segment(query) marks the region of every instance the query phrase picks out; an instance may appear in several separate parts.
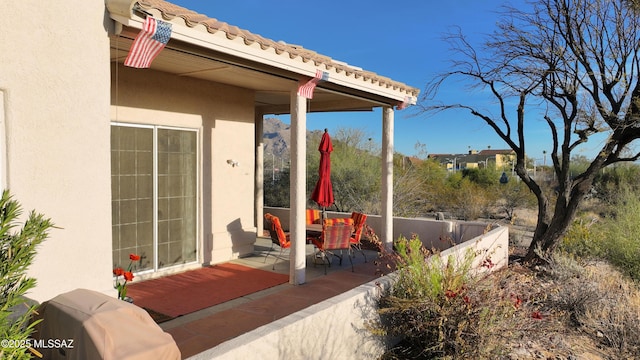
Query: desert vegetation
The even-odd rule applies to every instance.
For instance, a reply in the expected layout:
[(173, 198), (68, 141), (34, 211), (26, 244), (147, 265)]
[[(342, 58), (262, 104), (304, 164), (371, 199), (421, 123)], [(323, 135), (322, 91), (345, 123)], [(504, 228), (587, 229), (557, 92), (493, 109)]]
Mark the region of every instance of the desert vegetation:
[[(516, 209), (535, 209), (535, 198), (525, 184), (514, 177), (506, 184), (501, 184), (499, 180), (504, 169), (497, 169), (492, 166), (481, 168), (466, 169), (455, 173), (448, 171), (439, 163), (423, 154), (410, 157), (398, 152), (394, 157), (394, 216), (405, 217), (432, 217), (439, 212), (452, 219), (475, 220), (479, 218), (505, 218), (509, 220), (516, 216)], [(367, 137), (367, 133), (363, 129), (342, 128), (331, 135), (334, 147), (332, 154), (332, 172), (331, 176), (336, 203), (329, 209), (344, 212), (358, 211), (370, 214), (380, 214), (381, 174), (380, 147)], [(271, 157), (265, 156), (264, 204), (268, 206), (289, 207), (289, 169), (285, 166), (276, 177), (271, 177), (268, 173), (273, 161)], [(310, 135), (307, 145), (307, 188), (309, 192), (313, 189), (318, 177), (319, 154), (317, 149), (320, 138), (320, 133)], [(542, 177), (545, 171), (545, 167), (540, 167), (538, 173)], [(312, 208), (318, 205), (309, 200), (308, 206)]]
[[(446, 259), (440, 262), (415, 239), (398, 239), (392, 255), (400, 281), (380, 299), (381, 324), (371, 324), (374, 333), (402, 337), (400, 344), (385, 355), (386, 359), (424, 358), (461, 359), (518, 359), (545, 358), (640, 359), (640, 296), (637, 285), (640, 280), (640, 194), (637, 181), (639, 152), (634, 143), (640, 138), (638, 99), (640, 95), (640, 18), (637, 1), (579, 0), (534, 0), (522, 8), (503, 7), (503, 18), (483, 44), (472, 44), (461, 31), (446, 36), (453, 50), (451, 69), (430, 81), (419, 105), (425, 115), (435, 112), (463, 111), (490, 127), (516, 155), (512, 179), (507, 184), (499, 183), (497, 169), (469, 169), (451, 174), (426, 158), (412, 159), (399, 155), (394, 160), (394, 216), (421, 216), (440, 211), (454, 218), (470, 220), (480, 217), (506, 221), (511, 226), (521, 225), (518, 212), (534, 208), (528, 248), (515, 250), (509, 268), (473, 275), (468, 267), (452, 268)], [(347, 136), (335, 139), (352, 152), (342, 151), (344, 169), (338, 169), (333, 176), (337, 210), (377, 213), (377, 155)], [(532, 177), (527, 166), (528, 123), (544, 122), (549, 134), (551, 166), (540, 170), (553, 176)], [(451, 92), (460, 83), (466, 95), (450, 102), (437, 101), (441, 88)], [(597, 152), (591, 159), (580, 154), (586, 143), (597, 145)], [(310, 151), (309, 166), (313, 175), (315, 151)]]
[[(539, 268), (533, 269), (515, 263), (502, 270), (471, 277), (468, 268), (453, 270), (444, 263), (422, 261), (404, 263), (398, 268), (405, 280), (382, 297), (379, 310), (384, 323), (372, 327), (374, 332), (381, 335), (398, 337), (402, 340), (384, 355), (382, 359), (632, 359), (640, 357), (640, 328), (638, 316), (640, 309), (640, 293), (635, 282), (604, 261), (588, 260), (565, 253), (558, 253)], [(424, 282), (425, 279), (438, 279), (438, 282)]]
[(398, 271), (398, 282), (381, 297), (379, 306), (382, 322), (370, 325), (374, 333), (402, 340), (384, 355), (383, 359), (615, 359), (640, 359), (640, 267), (640, 195), (637, 179), (638, 165), (628, 164), (615, 167), (598, 175), (593, 190), (579, 209), (576, 219), (563, 237), (557, 250), (545, 256), (543, 264), (532, 265), (522, 262), (526, 249), (515, 246), (510, 249), (512, 257), (508, 267), (497, 271), (491, 271), (491, 263), (484, 263), (480, 273), (470, 267), (474, 253), (456, 261), (462, 266), (453, 269), (451, 262), (424, 248), (418, 239), (397, 239), (394, 251), (384, 256), (390, 258)]

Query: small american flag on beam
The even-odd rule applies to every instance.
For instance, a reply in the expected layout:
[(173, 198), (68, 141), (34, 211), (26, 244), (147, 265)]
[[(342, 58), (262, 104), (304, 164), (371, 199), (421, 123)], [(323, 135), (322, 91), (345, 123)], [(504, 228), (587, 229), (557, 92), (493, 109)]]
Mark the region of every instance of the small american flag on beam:
[(312, 99), (313, 97), (314, 90), (316, 86), (319, 81), (326, 81), (329, 77), (329, 73), (318, 70), (316, 70), (316, 76), (305, 83), (301, 82), (298, 88), (298, 95), (302, 96), (308, 99)]
[(157, 20), (151, 17), (147, 17), (140, 32), (136, 37), (126, 59), (123, 65), (136, 68), (149, 68), (152, 62), (169, 41), (172, 31), (171, 24), (161, 20)]
[(411, 101), (411, 97), (405, 97), (403, 102), (399, 102), (397, 105), (397, 110), (402, 110), (406, 108), (407, 108)]

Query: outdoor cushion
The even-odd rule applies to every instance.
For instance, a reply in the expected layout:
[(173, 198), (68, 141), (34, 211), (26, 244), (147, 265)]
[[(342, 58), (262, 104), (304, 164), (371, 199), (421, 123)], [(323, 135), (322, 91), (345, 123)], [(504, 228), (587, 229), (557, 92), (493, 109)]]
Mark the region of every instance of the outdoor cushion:
[(322, 215), (320, 210), (314, 209), (307, 209), (306, 212), (306, 224), (320, 224)]

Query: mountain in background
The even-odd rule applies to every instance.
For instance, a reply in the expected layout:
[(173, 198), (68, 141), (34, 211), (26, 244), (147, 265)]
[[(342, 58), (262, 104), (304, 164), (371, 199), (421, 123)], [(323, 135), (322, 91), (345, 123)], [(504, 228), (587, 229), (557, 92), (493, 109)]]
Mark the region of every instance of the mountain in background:
[(272, 154), (280, 158), (290, 158), (290, 150), (291, 128), (289, 124), (285, 124), (280, 120), (276, 118), (264, 118), (263, 130), (264, 154)]
[[(291, 139), (291, 128), (289, 124), (285, 124), (279, 118), (265, 118), (263, 125), (263, 139), (264, 145), (263, 145), (265, 157), (268, 154), (273, 154), (276, 158), (285, 159), (290, 159)], [(307, 142), (310, 137), (315, 135), (320, 136), (322, 132), (319, 130), (313, 130), (311, 131), (307, 130)]]

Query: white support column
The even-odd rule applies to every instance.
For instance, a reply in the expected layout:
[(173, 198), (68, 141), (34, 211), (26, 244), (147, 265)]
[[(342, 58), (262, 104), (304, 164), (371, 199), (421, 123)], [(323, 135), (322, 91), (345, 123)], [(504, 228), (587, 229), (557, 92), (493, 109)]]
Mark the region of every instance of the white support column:
[(394, 111), (392, 107), (383, 107), (382, 151), (382, 186), (381, 202), (382, 212), (381, 216), (382, 224), (382, 233), (380, 237), (386, 248), (390, 250), (392, 248), (393, 240), (393, 163), (394, 147), (393, 143), (394, 125)]
[(291, 240), (290, 259), (290, 284), (297, 285), (305, 283), (306, 251), (305, 253), (306, 241), (305, 214), (306, 206), (306, 113), (307, 109), (306, 98), (298, 95), (297, 88), (292, 90), (290, 98), (291, 114), (291, 163), (290, 186), (290, 236)]
[(255, 197), (254, 201), (255, 205), (255, 224), (257, 228), (257, 236), (262, 236), (263, 231), (264, 217), (263, 219), (264, 213), (263, 209), (264, 207), (264, 153), (263, 130), (263, 113), (256, 111), (254, 119), (255, 123), (255, 141), (256, 145), (255, 152), (256, 159), (255, 160)]

